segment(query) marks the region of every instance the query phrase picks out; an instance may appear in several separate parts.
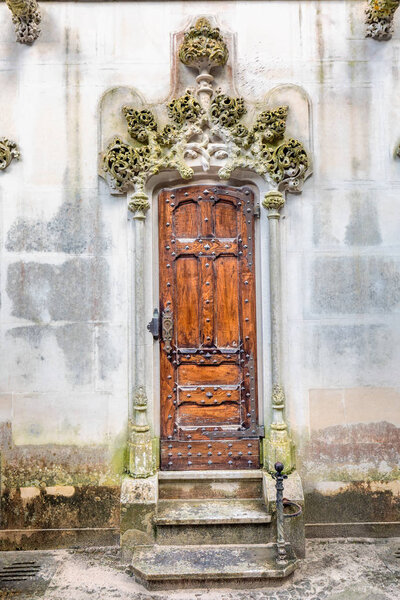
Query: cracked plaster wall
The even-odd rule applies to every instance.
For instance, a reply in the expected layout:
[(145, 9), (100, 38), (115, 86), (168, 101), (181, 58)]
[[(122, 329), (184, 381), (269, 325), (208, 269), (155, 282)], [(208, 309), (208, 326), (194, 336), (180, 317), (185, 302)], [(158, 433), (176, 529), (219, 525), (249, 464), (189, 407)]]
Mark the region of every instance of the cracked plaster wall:
[[(399, 31), (388, 44), (365, 39), (363, 3), (357, 1), (181, 2), (43, 3), (42, 35), (30, 49), (16, 44), (7, 6), (0, 4), (0, 135), (15, 139), (22, 149), (22, 160), (0, 175), (1, 237), (0, 415), (2, 438), (2, 493), (15, 494), (19, 486), (44, 490), (56, 485), (118, 486), (127, 413), (128, 376), (127, 339), (128, 305), (127, 295), (128, 248), (125, 201), (112, 196), (97, 175), (98, 102), (105, 90), (115, 86), (134, 86), (151, 102), (166, 96), (170, 84), (169, 35), (195, 14), (218, 14), (222, 26), (237, 32), (237, 85), (246, 98), (261, 98), (273, 86), (287, 82), (301, 86), (311, 98), (314, 172), (300, 197), (290, 196), (282, 222), (285, 374), (289, 419), (298, 448), (299, 464), (312, 510), (309, 521), (341, 518), (325, 509), (325, 499), (334, 495), (345, 502), (349, 486), (379, 481), (393, 502), (380, 520), (393, 520), (393, 507), (400, 496), (392, 481), (397, 478), (400, 452), (400, 387), (398, 369), (400, 358), (400, 213), (399, 209), (400, 165), (391, 155), (400, 134)], [(7, 513), (8, 499), (3, 506), (2, 526), (30, 526), (22, 507), (18, 518)], [(108, 510), (99, 513), (98, 523), (116, 523)], [(288, 120), (288, 130), (296, 135), (296, 114)], [(99, 504), (109, 507), (109, 495)]]

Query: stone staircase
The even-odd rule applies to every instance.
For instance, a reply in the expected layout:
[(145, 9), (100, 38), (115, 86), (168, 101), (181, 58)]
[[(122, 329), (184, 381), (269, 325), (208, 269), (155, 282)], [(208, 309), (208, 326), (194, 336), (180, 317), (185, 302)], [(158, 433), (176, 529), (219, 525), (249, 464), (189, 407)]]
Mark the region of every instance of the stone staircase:
[(288, 544), (288, 562), (282, 566), (276, 565), (275, 522), (263, 501), (262, 472), (191, 472), (159, 473), (158, 486), (158, 499), (153, 517), (153, 544), (134, 546), (131, 566), (132, 572), (138, 581), (150, 589), (161, 589), (203, 586), (250, 586), (265, 585), (268, 579), (287, 577), (297, 566), (299, 562)]

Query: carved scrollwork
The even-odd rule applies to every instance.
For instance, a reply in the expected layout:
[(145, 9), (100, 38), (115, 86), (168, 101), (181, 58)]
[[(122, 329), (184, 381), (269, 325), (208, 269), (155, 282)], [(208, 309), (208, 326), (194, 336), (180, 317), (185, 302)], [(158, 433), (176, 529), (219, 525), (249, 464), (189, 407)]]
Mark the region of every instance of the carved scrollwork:
[(9, 165), (13, 159), (20, 160), (20, 152), (15, 142), (6, 138), (0, 138), (0, 170), (5, 170)]
[(179, 125), (181, 126), (186, 122), (194, 122), (203, 114), (203, 110), (199, 102), (195, 98), (193, 94), (190, 90), (187, 90), (185, 94), (181, 97), (173, 100), (167, 105), (169, 117)]
[(400, 0), (370, 0), (366, 9), (366, 23), (367, 27), (366, 32), (366, 37), (370, 37), (379, 41), (385, 41), (391, 39), (393, 32), (393, 21), (395, 13), (400, 4)]
[(246, 112), (243, 98), (232, 98), (225, 94), (218, 94), (214, 99), (211, 106), (210, 115), (213, 122), (222, 126), (223, 127), (232, 127), (236, 125), (239, 120)]
[[(306, 150), (300, 141), (285, 136), (288, 106), (280, 106), (274, 109), (261, 111), (251, 123), (244, 122), (247, 112), (244, 100), (213, 89), (211, 84), (213, 77), (205, 72), (216, 66), (223, 66), (228, 59), (227, 49), (219, 30), (212, 28), (206, 19), (201, 19), (186, 34), (178, 55), (185, 65), (196, 66), (201, 59), (203, 72), (197, 77), (198, 91), (189, 89), (181, 96), (173, 99), (165, 106), (170, 122), (159, 124), (152, 110), (126, 106), (122, 108), (133, 144), (127, 143), (119, 137), (112, 140), (102, 157), (100, 174), (108, 180), (111, 187), (120, 192), (134, 189), (136, 194), (140, 193), (143, 202), (144, 186), (149, 178), (163, 170), (176, 169), (183, 179), (190, 179), (195, 172), (189, 161), (198, 160), (204, 171), (208, 171), (212, 165), (219, 165), (218, 175), (222, 179), (228, 180), (236, 169), (246, 169), (254, 171), (282, 191), (300, 192), (310, 164)], [(136, 211), (137, 201), (134, 196), (129, 204), (130, 210)]]
[(17, 42), (25, 44), (31, 44), (40, 36), (40, 30), (39, 26), (41, 21), (41, 16), (38, 5), (37, 0), (5, 0), (12, 13), (12, 19), (15, 26), (16, 40)]

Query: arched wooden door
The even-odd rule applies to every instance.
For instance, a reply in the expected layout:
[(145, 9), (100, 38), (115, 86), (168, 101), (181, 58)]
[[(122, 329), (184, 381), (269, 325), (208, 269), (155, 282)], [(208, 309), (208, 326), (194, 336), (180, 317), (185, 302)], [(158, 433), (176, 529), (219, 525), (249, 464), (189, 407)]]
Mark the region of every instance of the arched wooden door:
[(161, 470), (255, 469), (259, 467), (259, 434), (257, 406), (256, 313), (255, 282), (254, 216), (254, 195), (251, 189), (220, 186), (195, 185), (173, 189), (163, 189), (159, 195), (159, 241), (161, 339), (160, 344), (161, 409)]

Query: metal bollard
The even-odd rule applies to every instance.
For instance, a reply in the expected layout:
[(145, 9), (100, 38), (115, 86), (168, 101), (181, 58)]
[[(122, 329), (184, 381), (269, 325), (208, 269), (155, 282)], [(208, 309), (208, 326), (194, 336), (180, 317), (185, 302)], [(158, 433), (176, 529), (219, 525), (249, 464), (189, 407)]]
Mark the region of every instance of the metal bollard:
[(283, 511), (284, 507), (283, 502), (283, 491), (284, 489), (283, 482), (287, 477), (287, 475), (283, 474), (284, 465), (278, 461), (274, 466), (276, 472), (272, 476), (276, 482), (276, 504), (277, 526), (277, 554), (276, 563), (279, 565), (286, 565), (288, 561), (284, 536), (284, 515)]

